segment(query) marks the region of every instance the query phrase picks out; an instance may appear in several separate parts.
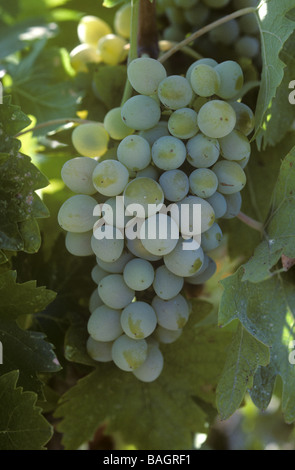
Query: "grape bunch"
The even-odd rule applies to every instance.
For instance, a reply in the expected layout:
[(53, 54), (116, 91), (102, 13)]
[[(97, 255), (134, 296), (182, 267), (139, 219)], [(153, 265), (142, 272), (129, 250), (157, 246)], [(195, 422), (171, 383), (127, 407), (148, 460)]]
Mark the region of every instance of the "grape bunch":
[[(240, 211), (242, 201), (241, 192), (247, 182), (244, 170), (250, 158), (250, 144), (248, 138), (254, 127), (254, 117), (250, 107), (234, 99), (243, 85), (243, 73), (238, 63), (229, 60), (219, 64), (212, 59), (202, 59), (192, 63), (185, 76), (169, 75), (159, 60), (143, 57), (132, 61), (126, 70), (135, 94), (120, 107), (110, 110), (106, 115), (103, 123), (83, 123), (73, 130), (72, 142), (80, 156), (69, 160), (62, 169), (62, 180), (75, 194), (61, 206), (58, 216), (59, 225), (66, 231), (66, 246), (69, 252), (78, 256), (96, 255), (96, 261), (90, 276), (97, 286), (90, 297), (87, 350), (94, 360), (104, 362), (112, 361), (122, 370), (132, 372), (140, 381), (149, 382), (156, 380), (163, 368), (164, 360), (158, 344), (174, 342), (178, 339), (190, 316), (190, 303), (183, 294), (184, 283), (199, 285), (210, 279), (217, 269), (211, 253), (220, 245), (223, 235), (218, 222), (220, 218), (234, 218)], [(190, 217), (175, 217), (175, 213), (161, 210), (171, 203), (181, 216), (188, 207)], [(196, 227), (190, 215), (196, 207), (200, 208), (201, 224)], [(134, 206), (142, 209), (135, 215)], [(164, 234), (160, 227), (169, 227)]]
[(70, 53), (70, 59), (72, 67), (78, 72), (88, 72), (88, 63), (103, 63), (109, 65), (116, 65), (125, 61), (128, 54), (127, 42), (130, 36), (131, 14), (131, 4), (125, 4), (115, 13), (114, 24), (115, 35), (109, 24), (99, 17), (89, 15), (82, 17), (78, 25), (77, 32), (80, 44), (73, 49)]

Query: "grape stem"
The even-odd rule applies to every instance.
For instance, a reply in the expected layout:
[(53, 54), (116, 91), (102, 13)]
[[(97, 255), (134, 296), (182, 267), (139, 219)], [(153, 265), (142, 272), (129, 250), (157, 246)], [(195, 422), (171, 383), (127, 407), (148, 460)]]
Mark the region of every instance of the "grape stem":
[(47, 121), (36, 125), (36, 126), (27, 128), (24, 130), (16, 134), (14, 137), (17, 138), (28, 133), (33, 132), (40, 129), (52, 126), (56, 126), (65, 124), (76, 123), (80, 124), (91, 123), (95, 121), (86, 120), (77, 118), (62, 118), (64, 119), (59, 119)]
[(237, 217), (240, 220), (248, 226), (253, 229), (261, 233), (262, 234), (264, 230), (264, 226), (262, 223), (255, 220), (248, 216), (242, 212), (240, 212)]
[(189, 44), (196, 39), (200, 37), (221, 25), (226, 23), (236, 18), (246, 15), (250, 13), (254, 13), (257, 9), (254, 7), (249, 7), (237, 11), (230, 14), (209, 24), (192, 34), (187, 37), (182, 41), (178, 43), (172, 48), (164, 54), (158, 60), (163, 63), (174, 54)]

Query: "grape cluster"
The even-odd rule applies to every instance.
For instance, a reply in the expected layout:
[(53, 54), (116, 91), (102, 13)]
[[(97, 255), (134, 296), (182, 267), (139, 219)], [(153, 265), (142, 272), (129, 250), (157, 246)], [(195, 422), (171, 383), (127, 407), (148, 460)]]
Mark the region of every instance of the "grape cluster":
[(114, 20), (114, 29), (116, 34), (114, 34), (109, 24), (99, 17), (89, 15), (82, 17), (78, 25), (77, 31), (80, 44), (73, 49), (70, 54), (70, 59), (72, 67), (78, 72), (88, 72), (88, 63), (104, 63), (108, 65), (116, 65), (126, 60), (128, 54), (127, 41), (130, 36), (131, 12), (131, 4), (125, 4), (117, 11)]
[[(120, 369), (132, 372), (140, 381), (151, 382), (159, 376), (163, 367), (163, 357), (158, 343), (172, 343), (179, 337), (190, 315), (190, 304), (183, 294), (184, 282), (194, 285), (203, 284), (215, 274), (216, 265), (210, 253), (221, 244), (222, 232), (217, 219), (237, 217), (241, 207), (241, 191), (247, 182), (244, 170), (250, 156), (250, 144), (247, 137), (254, 129), (254, 116), (248, 106), (234, 99), (243, 84), (243, 73), (237, 62), (229, 61), (218, 64), (213, 59), (202, 59), (195, 62), (187, 69), (186, 77), (175, 75), (168, 76), (164, 67), (159, 61), (149, 58), (137, 58), (130, 63), (127, 70), (128, 77), (136, 93), (120, 108), (113, 109), (106, 114), (104, 123), (90, 123), (79, 125), (72, 133), (73, 146), (82, 156), (69, 160), (62, 169), (62, 180), (75, 194), (61, 206), (58, 216), (59, 225), (67, 231), (66, 246), (70, 253), (80, 256), (96, 255), (96, 264), (91, 273), (92, 279), (97, 285), (89, 301), (90, 318), (88, 324), (89, 338), (87, 344), (88, 353), (94, 360), (104, 362), (113, 361)], [(176, 205), (181, 216), (184, 207), (201, 209), (201, 226), (196, 231), (192, 220), (185, 224), (182, 219), (161, 211), (163, 203)], [(134, 217), (131, 204), (140, 204), (142, 213)], [(154, 238), (146, 235), (149, 227), (156, 227)], [(167, 234), (161, 237), (160, 224), (168, 226)], [(200, 244), (191, 236), (201, 232)], [(108, 150), (110, 141), (113, 145), (112, 151)], [(132, 237), (135, 228), (138, 236)]]

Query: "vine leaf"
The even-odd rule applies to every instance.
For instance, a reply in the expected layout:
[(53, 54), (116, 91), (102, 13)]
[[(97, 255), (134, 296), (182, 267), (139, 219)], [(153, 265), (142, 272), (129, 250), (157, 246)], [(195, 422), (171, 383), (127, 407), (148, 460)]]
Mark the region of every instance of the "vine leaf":
[[(65, 394), (56, 413), (57, 417), (63, 418), (58, 428), (64, 435), (64, 443), (67, 449), (76, 449), (84, 442), (91, 440), (97, 428), (103, 423), (107, 423), (106, 433), (120, 432), (125, 442), (135, 444), (138, 448), (153, 449), (173, 449), (190, 448), (192, 444), (192, 435), (196, 432), (204, 432), (209, 419), (205, 411), (215, 403), (215, 388), (225, 360), (225, 349), (231, 337), (231, 333), (219, 330), (215, 324), (211, 326), (199, 326), (198, 323), (207, 315), (213, 306), (201, 301), (194, 301), (193, 313), (180, 338), (174, 344), (161, 347), (164, 357), (164, 369), (161, 375), (154, 383), (144, 383), (139, 381), (132, 375), (120, 370), (111, 363), (98, 365), (95, 371), (85, 377), (74, 387)], [(76, 350), (81, 348), (80, 334), (74, 335), (72, 330), (69, 338), (72, 343), (66, 347), (71, 354), (73, 359), (85, 363), (85, 355)]]
[(275, 96), (277, 89), (281, 83), (284, 75), (284, 69), (285, 65), (279, 56), (285, 43), (293, 32), (295, 23), (285, 15), (294, 7), (294, 0), (262, 0), (259, 5), (256, 13), (260, 29), (263, 67), (261, 83), (256, 110), (256, 130), (255, 135), (258, 147), (261, 148), (264, 129), (266, 126), (269, 106)]
[(52, 428), (42, 415), (40, 407), (36, 407), (37, 395), (32, 392), (23, 392), (22, 387), (17, 387), (18, 375), (18, 371), (12, 371), (0, 377), (0, 446), (1, 450), (43, 450), (45, 445), (52, 436)]

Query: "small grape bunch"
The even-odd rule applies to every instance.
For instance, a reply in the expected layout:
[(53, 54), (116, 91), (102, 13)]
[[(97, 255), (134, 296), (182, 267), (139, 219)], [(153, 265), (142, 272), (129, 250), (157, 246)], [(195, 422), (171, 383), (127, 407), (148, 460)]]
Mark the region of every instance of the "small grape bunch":
[[(69, 160), (62, 169), (62, 179), (75, 194), (63, 203), (58, 215), (59, 224), (67, 231), (66, 246), (69, 252), (78, 256), (95, 255), (96, 259), (91, 275), (96, 287), (90, 298), (87, 349), (90, 356), (98, 362), (112, 362), (123, 371), (132, 372), (140, 381), (151, 382), (158, 378), (163, 368), (164, 360), (159, 345), (172, 343), (178, 339), (190, 316), (190, 303), (184, 295), (183, 284), (202, 285), (215, 274), (216, 266), (212, 253), (220, 246), (223, 235), (218, 222), (220, 218), (233, 218), (239, 214), (242, 202), (241, 192), (247, 182), (244, 169), (249, 160), (251, 148), (248, 137), (254, 128), (254, 117), (251, 108), (235, 99), (243, 85), (243, 73), (238, 63), (231, 61), (220, 63), (208, 58), (198, 60), (191, 65), (184, 76), (174, 75), (168, 76), (165, 68), (159, 61), (149, 58), (137, 58), (130, 63), (127, 70), (128, 77), (135, 92), (123, 105), (108, 112), (103, 123), (87, 123), (76, 127), (72, 134), (72, 142), (80, 156)], [(197, 206), (200, 210), (200, 224), (194, 225), (194, 218), (189, 217)], [(171, 208), (170, 212), (161, 210), (167, 206)], [(188, 210), (189, 218), (181, 217)], [(162, 227), (168, 228), (163, 237)]]

